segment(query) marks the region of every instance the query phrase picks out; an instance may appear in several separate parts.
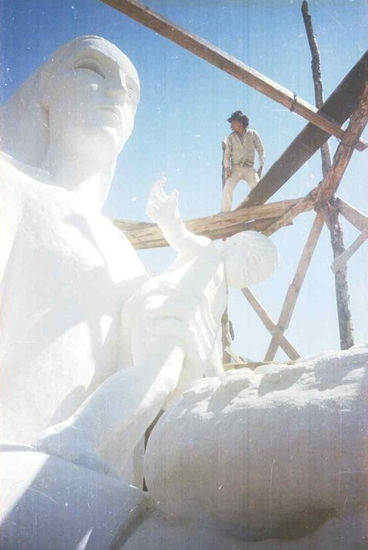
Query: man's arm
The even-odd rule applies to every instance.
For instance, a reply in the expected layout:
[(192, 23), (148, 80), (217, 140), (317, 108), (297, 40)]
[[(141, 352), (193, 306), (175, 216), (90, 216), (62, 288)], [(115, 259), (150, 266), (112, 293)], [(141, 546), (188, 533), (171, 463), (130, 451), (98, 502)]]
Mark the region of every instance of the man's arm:
[(261, 140), (257, 132), (255, 130), (254, 133), (253, 137), (254, 141), (254, 145), (258, 155), (259, 163), (259, 168), (257, 172), (259, 177), (261, 177), (264, 165), (265, 158), (265, 154), (263, 145)]
[(231, 175), (231, 142), (230, 135), (229, 137), (225, 139), (225, 146), (223, 159), (225, 174), (226, 178), (230, 177)]

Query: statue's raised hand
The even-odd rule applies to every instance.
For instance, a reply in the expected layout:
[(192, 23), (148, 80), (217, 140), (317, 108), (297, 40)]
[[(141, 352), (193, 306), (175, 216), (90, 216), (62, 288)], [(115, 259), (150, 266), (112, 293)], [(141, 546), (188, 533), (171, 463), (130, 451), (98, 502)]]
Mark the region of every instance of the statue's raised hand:
[(151, 189), (146, 209), (146, 213), (152, 221), (161, 225), (161, 224), (170, 223), (171, 220), (179, 218), (178, 203), (178, 193), (176, 190), (168, 196), (166, 192), (165, 193), (164, 186), (166, 182), (166, 178), (162, 178), (154, 183)]

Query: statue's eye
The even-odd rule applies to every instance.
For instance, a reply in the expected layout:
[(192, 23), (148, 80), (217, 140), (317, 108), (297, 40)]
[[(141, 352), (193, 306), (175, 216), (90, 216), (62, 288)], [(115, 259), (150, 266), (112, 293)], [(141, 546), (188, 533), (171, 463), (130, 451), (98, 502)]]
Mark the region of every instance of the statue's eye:
[(105, 75), (103, 70), (98, 62), (91, 58), (85, 58), (81, 60), (74, 66), (74, 69), (83, 69), (88, 70), (97, 74), (101, 77), (105, 79)]
[(126, 82), (128, 90), (128, 97), (137, 102), (138, 102), (140, 95), (139, 87), (137, 85), (135, 81), (128, 76), (127, 75)]

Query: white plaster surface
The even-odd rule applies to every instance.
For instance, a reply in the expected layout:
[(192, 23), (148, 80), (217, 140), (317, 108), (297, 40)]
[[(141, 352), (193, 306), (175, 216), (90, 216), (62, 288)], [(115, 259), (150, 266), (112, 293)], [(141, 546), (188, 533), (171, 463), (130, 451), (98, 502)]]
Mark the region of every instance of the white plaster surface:
[[(216, 343), (216, 334), (226, 302), (226, 283), (241, 287), (269, 277), (277, 263), (277, 250), (265, 237), (250, 232), (216, 244), (187, 232), (178, 212), (176, 193), (168, 197), (159, 184), (149, 203), (149, 214), (179, 254), (166, 273), (150, 280), (128, 240), (100, 212), (110, 186), (117, 157), (132, 131), (139, 94), (139, 78), (130, 60), (113, 45), (98, 37), (82, 37), (60, 48), (0, 110), (3, 135), (0, 178), (2, 426), (4, 438), (27, 442), (50, 424), (60, 423), (43, 436), (39, 445), (51, 455), (64, 456), (68, 461), (14, 445), (1, 448), (3, 548), (108, 549), (118, 533), (114, 546), (126, 548), (232, 549), (359, 548), (367, 542), (362, 528), (367, 502), (367, 349), (359, 349), (302, 360), (298, 363), (223, 374)], [(167, 411), (151, 434), (145, 468), (149, 489), (161, 511), (154, 511), (144, 494), (92, 469), (109, 471), (96, 452), (96, 448), (122, 468), (132, 450), (161, 407), (174, 403), (188, 387), (183, 397)], [(214, 377), (195, 382), (205, 373)]]
[(210, 529), (195, 523), (166, 517), (156, 512), (145, 519), (120, 548), (120, 550), (366, 550), (368, 543), (368, 509), (364, 508), (342, 517), (334, 517), (328, 520), (315, 531), (305, 536), (289, 540), (276, 538), (260, 541), (244, 541), (214, 527)]
[(274, 365), (260, 367), (253, 372), (246, 369), (226, 373), (222, 378), (205, 379), (197, 382), (178, 403), (163, 415), (151, 435), (145, 459), (145, 476), (150, 493), (159, 503), (160, 509), (170, 517), (186, 518), (222, 527), (231, 534), (253, 540), (306, 535), (305, 530), (313, 531), (331, 515), (340, 517), (358, 513), (368, 502), (367, 468), (368, 464), (367, 441), (368, 413), (367, 392), (368, 358), (367, 348), (354, 348), (346, 352), (332, 352), (308, 359), (302, 359), (293, 365)]
[(265, 236), (252, 232), (236, 235), (225, 242), (217, 243), (196, 235), (187, 230), (179, 215), (177, 193), (167, 196), (160, 181), (152, 189), (148, 204), (149, 215), (159, 224), (168, 242), (178, 251), (176, 259), (164, 273), (150, 279), (137, 290), (122, 310), (121, 347), (126, 360), (121, 362), (119, 371), (107, 378), (87, 400), (65, 421), (51, 427), (38, 438), (37, 447), (50, 454), (61, 456), (79, 464), (109, 472), (108, 466), (101, 462), (95, 451), (104, 447), (111, 440), (116, 440), (115, 455), (104, 453), (110, 463), (123, 465), (160, 410), (166, 408), (181, 396), (202, 375), (217, 375), (223, 372), (216, 338), (226, 304), (226, 282), (243, 286), (268, 277), (276, 267), (278, 256), (276, 247)]
[(2, 437), (29, 442), (38, 431), (69, 416), (119, 365), (121, 309), (134, 290), (147, 279), (147, 273), (127, 239), (100, 212), (109, 189), (117, 156), (132, 131), (139, 94), (139, 80), (133, 65), (125, 55), (109, 42), (98, 37), (81, 37), (60, 48), (0, 109), (2, 149), (0, 181), (0, 278), (2, 302), (1, 312), (2, 418)]
[(26, 447), (22, 448), (19, 444), (3, 443), (1, 447), (0, 458), (1, 471), (0, 546), (3, 550), (82, 550), (109, 550), (114, 541), (122, 533), (128, 534), (147, 514), (154, 507), (147, 494), (105, 475), (77, 466), (57, 457), (51, 457)]

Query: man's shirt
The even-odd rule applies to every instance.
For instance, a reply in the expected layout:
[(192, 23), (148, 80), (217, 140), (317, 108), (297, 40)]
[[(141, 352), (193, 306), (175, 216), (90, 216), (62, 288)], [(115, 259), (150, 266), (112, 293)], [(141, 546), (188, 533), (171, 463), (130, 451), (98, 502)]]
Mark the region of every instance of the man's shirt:
[(224, 156), (224, 165), (225, 169), (231, 169), (232, 167), (237, 165), (254, 167), (255, 151), (257, 151), (260, 165), (263, 166), (264, 162), (264, 149), (260, 138), (257, 132), (253, 129), (247, 128), (241, 136), (235, 132), (231, 133), (226, 140)]

